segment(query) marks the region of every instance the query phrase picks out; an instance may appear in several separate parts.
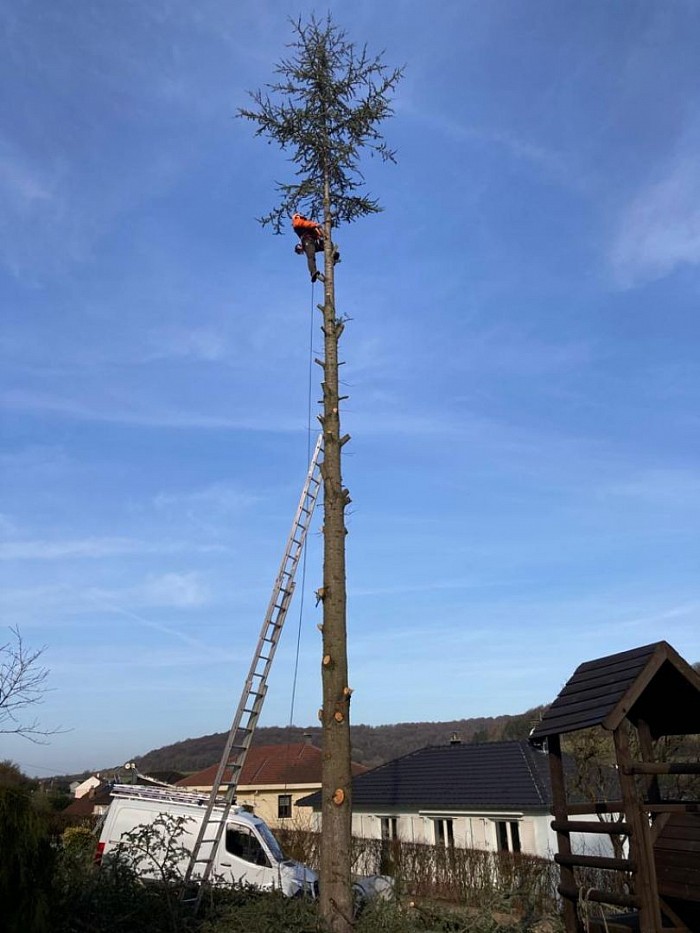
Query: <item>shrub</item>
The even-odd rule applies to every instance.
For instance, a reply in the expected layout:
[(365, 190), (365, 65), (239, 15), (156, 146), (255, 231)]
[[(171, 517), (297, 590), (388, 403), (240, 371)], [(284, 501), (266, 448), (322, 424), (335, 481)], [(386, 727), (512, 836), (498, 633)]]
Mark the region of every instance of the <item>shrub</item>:
[[(114, 933), (128, 929), (130, 933), (179, 933), (186, 928), (187, 912), (179, 903), (176, 864), (180, 856), (179, 841), (183, 831), (181, 819), (163, 814), (155, 824), (138, 827), (126, 835), (100, 867), (94, 865), (95, 837), (87, 828), (71, 827), (64, 832), (53, 884), (52, 933)], [(139, 873), (144, 867), (155, 873), (158, 881), (145, 884)]]
[(51, 881), (54, 857), (44, 817), (34, 806), (30, 790), (23, 786), (3, 784), (0, 788), (0, 902), (2, 909), (3, 930), (7, 933), (42, 933), (50, 929), (49, 909)]

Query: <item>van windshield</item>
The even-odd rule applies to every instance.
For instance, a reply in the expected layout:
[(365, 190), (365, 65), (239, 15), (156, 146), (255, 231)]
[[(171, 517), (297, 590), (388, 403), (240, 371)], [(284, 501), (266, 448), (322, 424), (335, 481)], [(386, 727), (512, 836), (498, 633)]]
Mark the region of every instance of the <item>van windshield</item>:
[(261, 836), (273, 859), (277, 862), (281, 862), (285, 859), (279, 844), (275, 837), (267, 825), (261, 821), (256, 821), (255, 826), (257, 831)]

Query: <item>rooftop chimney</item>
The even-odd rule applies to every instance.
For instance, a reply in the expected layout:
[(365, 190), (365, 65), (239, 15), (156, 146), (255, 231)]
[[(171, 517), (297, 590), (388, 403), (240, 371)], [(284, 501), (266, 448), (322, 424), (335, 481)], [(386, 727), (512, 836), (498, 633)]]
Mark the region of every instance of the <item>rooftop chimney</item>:
[(461, 740), (460, 736), (457, 732), (453, 732), (450, 739), (450, 745), (457, 745), (461, 744)]

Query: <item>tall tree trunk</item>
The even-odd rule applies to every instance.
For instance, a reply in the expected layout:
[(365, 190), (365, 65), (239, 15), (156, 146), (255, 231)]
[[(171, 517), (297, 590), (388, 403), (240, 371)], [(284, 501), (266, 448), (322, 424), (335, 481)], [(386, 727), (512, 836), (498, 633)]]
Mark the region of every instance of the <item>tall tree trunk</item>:
[(335, 933), (348, 933), (352, 928), (352, 894), (350, 880), (351, 854), (351, 761), (346, 617), (345, 508), (349, 501), (348, 491), (342, 486), (341, 449), (347, 438), (341, 438), (340, 429), (338, 368), (338, 342), (344, 326), (335, 313), (334, 269), (330, 202), (327, 183), (324, 195), (324, 226), (325, 236), (324, 269), (325, 278), (323, 316), (324, 349), (323, 414), (321, 418), (324, 440), (324, 457), (322, 467), (324, 495), (323, 634), (322, 680), (323, 692), (322, 724), (323, 748), (322, 783), (322, 824), (320, 894), (321, 920), (325, 927)]

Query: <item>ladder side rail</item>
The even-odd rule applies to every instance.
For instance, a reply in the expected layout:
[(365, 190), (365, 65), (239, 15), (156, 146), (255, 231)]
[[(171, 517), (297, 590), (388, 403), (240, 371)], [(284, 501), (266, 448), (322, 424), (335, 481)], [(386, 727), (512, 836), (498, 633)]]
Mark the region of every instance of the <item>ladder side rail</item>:
[[(289, 606), (294, 587), (291, 581), (285, 598), (280, 606), (276, 620), (272, 623), (273, 634), (269, 636), (263, 634), (259, 640), (257, 652), (249, 676), (248, 688), (241, 700), (242, 705), (237, 712), (237, 727), (234, 733), (240, 730), (243, 717), (247, 712), (248, 716), (243, 728), (245, 734), (239, 746), (235, 746), (233, 742), (229, 743), (228, 752), (223, 773), (228, 767), (233, 769), (233, 781), (224, 781), (222, 773), (220, 783), (227, 784), (227, 796), (234, 796), (238, 777), (242, 769), (244, 759), (251, 742), (253, 732), (257, 723), (267, 690), (267, 680), (279, 639)], [(263, 656), (263, 649), (268, 651), (262, 670), (258, 669), (258, 664)], [(238, 749), (234, 755), (230, 755), (233, 748)], [(257, 678), (259, 683), (253, 684), (253, 678)]]
[[(220, 761), (206, 808), (183, 880), (183, 897), (187, 884), (191, 881), (206, 834), (212, 821), (212, 813), (218, 803), (219, 812), (223, 803), (223, 811), (217, 814), (217, 828), (204, 869), (195, 902), (195, 910), (201, 899), (203, 884), (208, 881), (224, 827), (235, 798), (238, 781), (267, 689), (266, 682), (294, 588), (294, 578), (321, 486), (319, 459), (323, 445), (323, 435), (319, 433), (307, 474), (263, 624), (257, 647)], [(231, 752), (250, 698), (254, 694), (260, 702), (253, 700), (244, 738), (235, 760), (231, 762)], [(227, 766), (233, 772), (223, 801), (219, 796)], [(262, 673), (257, 670), (266, 642), (269, 646), (266, 660)]]
[[(257, 723), (260, 703), (255, 700), (251, 703), (250, 696), (265, 697), (266, 683), (295, 586), (294, 577), (308, 529), (313, 508), (306, 505), (309, 498), (314, 506), (321, 483), (317, 483), (313, 493), (309, 487), (315, 471), (318, 449), (314, 455), (313, 465), (297, 511), (285, 554), (265, 618), (246, 684), (246, 688), (229, 736), (216, 778), (216, 783), (221, 785), (226, 768), (232, 763), (230, 753), (234, 743), (236, 733), (240, 730), (242, 718), (246, 710), (250, 709), (251, 714), (245, 727), (245, 736), (241, 743), (247, 752), (253, 731)], [(259, 670), (259, 662), (264, 658), (263, 670)], [(292, 537), (297, 549), (292, 553)], [(307, 518), (302, 524), (301, 515), (306, 514)], [(294, 537), (300, 527), (301, 531), (299, 538)], [(286, 588), (283, 584), (284, 577), (288, 577)], [(240, 751), (235, 759), (242, 757)], [(291, 561), (289, 570), (285, 566)], [(284, 594), (278, 602), (280, 592)], [(257, 677), (258, 683), (253, 682)]]
[[(234, 719), (226, 741), (216, 774), (203, 820), (200, 826), (192, 853), (192, 857), (185, 874), (185, 884), (190, 881), (205, 836), (210, 827), (212, 813), (217, 803), (222, 804), (219, 792), (224, 781), (224, 776), (227, 769), (232, 769), (231, 777), (224, 800), (224, 814), (218, 825), (212, 847), (212, 855), (217, 849), (229, 811), (234, 799), (240, 773), (254, 727), (259, 717), (259, 709), (253, 723), (249, 717), (245, 739), (246, 747), (237, 756), (232, 768), (231, 752), (238, 733), (245, 710), (254, 694), (264, 697), (266, 689), (265, 681), (270, 665), (268, 661), (263, 672), (258, 672), (257, 667), (264, 644), (264, 636), (268, 626), (268, 619), (275, 606), (278, 589), (276, 588), (270, 603), (256, 651)], [(209, 859), (201, 881), (206, 882), (210, 873), (213, 859)], [(255, 709), (254, 701), (251, 708)]]
[[(275, 626), (276, 636), (268, 649), (269, 654), (262, 672), (256, 669), (266, 641), (264, 625), (252, 666), (219, 765), (203, 820), (199, 830), (193, 851), (194, 856), (186, 872), (185, 883), (190, 881), (202, 845), (212, 822), (211, 815), (216, 805), (225, 807), (222, 819), (218, 820), (215, 834), (212, 838), (212, 857), (206, 863), (201, 882), (206, 883), (211, 873), (214, 854), (217, 850), (230, 809), (234, 802), (238, 782), (267, 689), (266, 682), (294, 586), (292, 582), (287, 591), (287, 596), (278, 615), (278, 622)], [(244, 728), (245, 734), (235, 755), (231, 754), (246, 709), (251, 713)], [(223, 801), (219, 792), (224, 784), (228, 785)], [(231, 775), (228, 781), (224, 779), (227, 769)], [(254, 678), (260, 679), (258, 684), (254, 684)], [(256, 699), (251, 702), (253, 695)]]
[[(234, 757), (222, 758), (219, 769), (221, 774), (216, 786), (217, 792), (223, 783), (223, 775), (228, 768), (231, 774), (224, 800), (224, 810), (221, 819), (217, 819), (215, 834), (207, 841), (211, 843), (210, 856), (205, 862), (197, 899), (198, 904), (203, 887), (209, 880), (213, 869), (214, 857), (221, 840), (230, 810), (234, 803), (239, 779), (255, 725), (248, 727), (246, 736)], [(256, 698), (252, 705), (250, 721), (257, 721), (267, 689), (266, 680), (274, 654), (276, 644), (269, 649), (270, 653), (265, 665), (264, 674), (257, 673), (253, 676), (264, 677), (257, 689)], [(200, 829), (201, 840), (198, 836), (198, 847), (201, 848), (206, 833), (212, 822), (210, 818), (214, 805), (211, 799)], [(216, 787), (212, 787), (212, 796), (221, 803), (221, 798), (213, 793)], [(253, 694), (249, 691), (241, 702), (243, 703)], [(228, 744), (230, 753), (233, 747), (233, 740)], [(241, 710), (239, 705), (238, 717), (240, 721)], [(191, 870), (188, 879), (186, 875), (186, 882), (191, 878)], [(233, 729), (230, 736), (236, 734)]]

